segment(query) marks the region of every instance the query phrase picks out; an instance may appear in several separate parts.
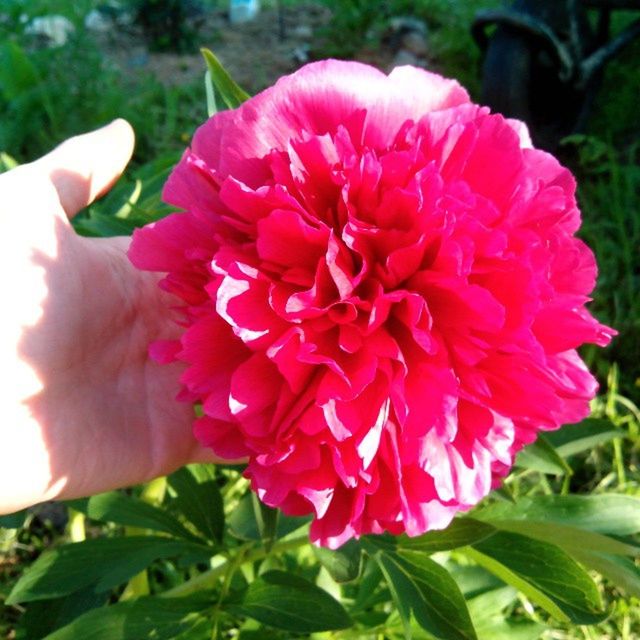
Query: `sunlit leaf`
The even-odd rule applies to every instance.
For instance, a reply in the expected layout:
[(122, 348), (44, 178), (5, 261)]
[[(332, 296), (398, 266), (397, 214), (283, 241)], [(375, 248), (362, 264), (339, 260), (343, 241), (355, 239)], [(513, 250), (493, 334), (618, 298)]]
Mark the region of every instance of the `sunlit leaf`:
[(218, 91), (225, 105), (230, 109), (234, 109), (238, 107), (250, 97), (247, 93), (238, 86), (225, 69), (213, 52), (208, 49), (204, 48), (200, 50), (205, 60), (213, 85)]
[(606, 617), (597, 588), (588, 573), (564, 551), (557, 546), (529, 538), (519, 534), (500, 531), (488, 538), (474, 545), (467, 552), (470, 557), (508, 584), (520, 590), (535, 603), (542, 607), (559, 620), (566, 622), (570, 621), (579, 624), (590, 624), (600, 621)]

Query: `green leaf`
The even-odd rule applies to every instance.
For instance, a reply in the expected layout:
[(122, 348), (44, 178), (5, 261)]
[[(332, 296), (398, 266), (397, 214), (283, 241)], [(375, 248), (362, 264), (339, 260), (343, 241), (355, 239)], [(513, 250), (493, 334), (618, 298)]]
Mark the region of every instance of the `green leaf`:
[(589, 568), (598, 572), (613, 583), (618, 589), (624, 590), (628, 594), (640, 599), (640, 570), (634, 562), (626, 558), (615, 555), (595, 552), (582, 549), (575, 549), (573, 553), (577, 560)]
[(341, 583), (351, 582), (359, 576), (360, 572), (362, 554), (360, 544), (354, 540), (350, 540), (338, 549), (333, 550), (321, 547), (312, 546), (313, 552), (316, 557), (336, 582)]
[(564, 551), (557, 546), (529, 538), (519, 534), (499, 531), (492, 536), (474, 545), (466, 551), (470, 557), (508, 584), (514, 586), (555, 617), (564, 622), (570, 621), (577, 624), (591, 624), (602, 620), (606, 615), (602, 610), (602, 603), (596, 586), (586, 571)]
[[(242, 498), (228, 519), (228, 524), (229, 530), (233, 536), (242, 540), (251, 541), (260, 541), (262, 538), (260, 530), (257, 522), (251, 492)], [(287, 516), (281, 513), (277, 519), (276, 538), (280, 539), (308, 524), (310, 520), (309, 516), (299, 517), (293, 517)]]
[(517, 598), (517, 591), (513, 588), (508, 586), (492, 590), (471, 599), (468, 603), (470, 614), (477, 632), (479, 640), (538, 640), (546, 627), (533, 621), (510, 621), (505, 610), (513, 605)]
[(40, 83), (40, 76), (36, 67), (21, 47), (14, 40), (7, 40), (0, 49), (0, 89), (6, 99), (10, 101), (18, 99), (21, 95), (30, 90), (37, 88)]
[(96, 520), (168, 533), (177, 537), (187, 539), (197, 543), (203, 541), (191, 533), (171, 514), (165, 510), (135, 498), (130, 497), (120, 492), (110, 492), (97, 495), (87, 499), (75, 500), (66, 503), (74, 509), (83, 512), (90, 518)]
[(563, 426), (560, 430), (546, 434), (547, 439), (556, 449), (559, 455), (567, 457), (590, 450), (597, 446), (623, 436), (624, 432), (618, 431), (609, 420), (592, 418), (588, 418), (577, 424)]
[(455, 518), (445, 530), (431, 531), (419, 537), (411, 538), (404, 536), (398, 538), (398, 544), (402, 549), (420, 551), (428, 554), (446, 550), (450, 550), (469, 545), (481, 540), (495, 533), (495, 528), (489, 524), (470, 518)]
[(559, 546), (572, 556), (575, 549), (582, 549), (612, 554), (636, 556), (640, 555), (640, 546), (623, 542), (605, 535), (557, 523), (537, 522), (526, 520), (499, 520), (492, 522), (495, 526), (505, 531), (509, 531), (520, 534)]
[(0, 173), (4, 172), (9, 171), (15, 168), (19, 165), (18, 161), (7, 153), (5, 152), (0, 152)]
[(21, 511), (10, 514), (0, 516), (0, 527), (8, 529), (17, 529), (23, 526), (27, 516), (27, 509)]
[(254, 580), (249, 587), (241, 603), (227, 605), (227, 610), (238, 615), (250, 617), (266, 625), (296, 633), (308, 633), (347, 628), (353, 623), (342, 606), (326, 592), (304, 579), (297, 576), (279, 571), (269, 571)]
[(477, 596), (500, 587), (505, 584), (493, 574), (478, 565), (470, 564), (461, 564), (458, 562), (449, 561), (445, 566), (449, 571), (466, 599), (473, 598)]
[(473, 640), (477, 638), (465, 601), (456, 583), (446, 569), (421, 552), (401, 549), (397, 552), (389, 551), (387, 547), (376, 546), (375, 539), (369, 537), (364, 542), (365, 546), (379, 565), (391, 590), (392, 596), (402, 620), (406, 637), (411, 638), (410, 611), (422, 628), (436, 637), (445, 640)]
[(143, 225), (133, 218), (126, 219), (122, 219), (98, 213), (92, 212), (86, 217), (80, 219), (74, 223), (74, 227), (78, 233), (89, 236), (100, 237), (106, 237), (127, 236), (131, 235), (134, 229)]
[(131, 178), (126, 176), (119, 180), (106, 196), (93, 204), (84, 212), (73, 218), (73, 225), (77, 232), (87, 236), (107, 237), (123, 235), (130, 235), (136, 229), (161, 218), (176, 210), (162, 202), (161, 197), (162, 188), (171, 170), (180, 157), (174, 152), (160, 157), (136, 169)]
[(54, 599), (30, 602), (19, 622), (21, 632), (25, 638), (42, 638), (53, 631), (66, 625), (87, 611), (106, 604), (109, 594), (105, 592), (96, 593), (94, 587), (90, 586), (63, 597)]
[(201, 52), (205, 60), (213, 84), (218, 91), (225, 105), (230, 109), (235, 109), (251, 97), (246, 92), (239, 87), (224, 68), (216, 56), (209, 49), (203, 48)]
[(211, 72), (207, 69), (205, 76), (205, 86), (207, 109), (207, 113), (209, 117), (213, 116), (218, 110), (215, 98), (215, 93), (213, 85), (211, 78)]
[(141, 597), (135, 600), (122, 602), (106, 607), (95, 609), (81, 616), (66, 626), (47, 636), (45, 640), (133, 640), (140, 640), (144, 638), (152, 638), (156, 640), (169, 640), (193, 630), (198, 627), (209, 629), (209, 638), (211, 624), (202, 614), (215, 603), (210, 596), (202, 594), (195, 596), (176, 598)]
[(551, 444), (544, 435), (540, 434), (536, 441), (524, 448), (518, 455), (515, 462), (515, 466), (540, 472), (542, 473), (555, 475), (572, 474), (572, 469)]
[(121, 538), (99, 538), (62, 546), (43, 553), (25, 573), (15, 585), (6, 602), (12, 604), (64, 596), (94, 584), (96, 593), (106, 591), (126, 581), (147, 567), (155, 560), (189, 554), (195, 554), (203, 559), (210, 557), (210, 551), (201, 545), (154, 536), (132, 536)]
[(212, 465), (191, 465), (178, 470), (168, 477), (169, 486), (176, 492), (176, 497), (172, 503), (207, 539), (218, 542), (222, 540), (224, 529), (224, 517), (223, 502)]
[(378, 588), (382, 581), (383, 577), (378, 564), (373, 558), (365, 557), (364, 562), (364, 568), (361, 579), (358, 582), (358, 586), (357, 595), (353, 606), (352, 611), (363, 611), (372, 607), (378, 602), (388, 600), (386, 594), (380, 592), (384, 591)]
[(468, 605), (470, 613), (476, 627), (479, 622), (492, 618), (498, 614), (502, 614), (503, 610), (510, 606), (517, 598), (517, 590), (510, 586), (502, 586), (502, 587), (488, 591), (469, 600)]
[(621, 494), (601, 494), (587, 496), (569, 495), (563, 496), (555, 495), (520, 498), (515, 504), (505, 503), (495, 503), (484, 508), (474, 510), (473, 517), (489, 523), (499, 520), (526, 520), (544, 522), (555, 522), (598, 533), (622, 536), (630, 535), (640, 532), (640, 498)]
[(533, 621), (525, 620), (517, 620), (513, 621), (496, 618), (490, 621), (484, 622), (478, 627), (478, 636), (479, 640), (540, 640), (543, 633), (547, 628), (543, 625)]

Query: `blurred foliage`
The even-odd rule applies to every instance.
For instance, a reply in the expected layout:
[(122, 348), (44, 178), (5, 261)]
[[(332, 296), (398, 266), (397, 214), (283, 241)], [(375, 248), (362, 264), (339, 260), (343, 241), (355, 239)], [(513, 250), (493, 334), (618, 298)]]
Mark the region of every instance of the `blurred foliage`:
[(390, 20), (399, 17), (409, 17), (423, 22), (426, 28), (429, 55), (438, 71), (456, 78), (474, 94), (479, 88), (477, 68), (480, 55), (469, 31), (469, 26), (478, 9), (499, 6), (502, 0), (468, 0), (454, 3), (444, 0), (320, 0), (332, 13), (331, 21), (318, 34), (319, 42), (313, 53), (318, 58), (329, 57), (350, 58), (364, 49), (377, 49), (389, 33)]
[[(65, 138), (103, 125), (117, 117), (124, 117), (132, 124), (136, 132), (137, 142), (135, 160), (141, 162), (184, 146), (192, 134), (195, 124), (206, 119), (206, 109), (203, 104), (201, 84), (167, 87), (152, 76), (131, 76), (113, 65), (96, 45), (91, 34), (85, 30), (78, 6), (83, 5), (87, 11), (92, 3), (58, 3), (67, 7), (65, 16), (76, 21), (77, 27), (62, 47), (43, 46), (24, 34), (24, 3), (15, 1), (0, 26), (0, 152), (7, 152), (20, 161), (27, 161), (41, 155)], [(45, 2), (34, 2), (29, 8), (28, 20), (41, 14)]]

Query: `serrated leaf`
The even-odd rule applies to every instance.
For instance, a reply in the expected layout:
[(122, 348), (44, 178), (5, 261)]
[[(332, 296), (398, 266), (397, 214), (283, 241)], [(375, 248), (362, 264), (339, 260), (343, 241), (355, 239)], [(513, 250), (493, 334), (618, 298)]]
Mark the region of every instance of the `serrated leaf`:
[(418, 537), (411, 538), (403, 535), (397, 539), (398, 546), (405, 549), (424, 552), (428, 554), (446, 550), (450, 550), (469, 545), (481, 540), (493, 534), (496, 530), (492, 525), (470, 518), (455, 518), (446, 529), (429, 532)]
[(499, 520), (526, 520), (542, 522), (555, 522), (594, 532), (619, 536), (631, 535), (640, 532), (640, 498), (618, 494), (601, 494), (587, 496), (569, 495), (565, 496), (555, 495), (520, 498), (515, 504), (507, 503), (496, 503), (473, 511), (473, 517), (489, 523)]
[(362, 554), (360, 544), (354, 540), (350, 540), (339, 548), (335, 550), (328, 549), (323, 547), (312, 546), (313, 552), (316, 557), (325, 568), (334, 580), (339, 583), (346, 583), (354, 580), (360, 575), (361, 562)]
[(557, 546), (536, 540), (520, 534), (499, 531), (492, 536), (472, 546), (471, 551), (467, 550), (470, 557), (508, 584), (512, 585), (559, 620), (579, 624), (590, 624), (601, 621), (606, 615), (602, 609), (602, 605), (597, 587), (586, 571), (564, 551)]
[(90, 498), (70, 501), (66, 503), (76, 510), (86, 514), (91, 519), (168, 533), (174, 536), (190, 540), (194, 542), (202, 542), (202, 540), (192, 534), (171, 514), (165, 510), (119, 492), (110, 492), (97, 495)]
[(369, 552), (379, 565), (391, 591), (394, 601), (403, 623), (406, 638), (411, 638), (410, 611), (421, 628), (442, 640), (473, 640), (477, 638), (465, 601), (456, 583), (446, 569), (421, 552), (400, 549), (396, 552), (375, 545), (375, 539), (370, 537), (364, 543)]
[(47, 636), (45, 640), (133, 640), (140, 640), (144, 638), (152, 638), (156, 640), (168, 640), (181, 637), (197, 628), (208, 629), (210, 635), (211, 623), (201, 614), (215, 603), (210, 596), (200, 594), (196, 596), (176, 598), (141, 597), (135, 600), (118, 603), (114, 605), (93, 610), (83, 615), (64, 627)]
[(213, 52), (208, 49), (202, 48), (201, 52), (205, 60), (213, 84), (218, 91), (224, 103), (230, 109), (235, 109), (251, 97), (238, 86), (225, 69)]
[(353, 623), (341, 604), (324, 591), (306, 580), (297, 576), (279, 571), (269, 571), (254, 580), (249, 587), (241, 603), (227, 605), (226, 609), (235, 614), (252, 618), (266, 625), (296, 633), (308, 633), (347, 628)]
[(518, 455), (514, 463), (516, 467), (528, 469), (547, 474), (557, 475), (572, 474), (572, 469), (546, 438), (543, 434), (539, 434), (537, 440), (523, 449)]
[(27, 570), (14, 587), (6, 602), (12, 604), (64, 596), (94, 584), (96, 593), (106, 591), (126, 581), (147, 567), (155, 560), (189, 554), (198, 554), (203, 560), (209, 557), (210, 551), (201, 545), (196, 545), (190, 542), (152, 536), (132, 536), (121, 538), (99, 538), (62, 546), (45, 552)]
[(212, 465), (192, 465), (178, 470), (168, 477), (168, 483), (177, 495), (172, 503), (207, 539), (218, 542), (222, 540), (225, 520), (222, 497), (214, 473)]

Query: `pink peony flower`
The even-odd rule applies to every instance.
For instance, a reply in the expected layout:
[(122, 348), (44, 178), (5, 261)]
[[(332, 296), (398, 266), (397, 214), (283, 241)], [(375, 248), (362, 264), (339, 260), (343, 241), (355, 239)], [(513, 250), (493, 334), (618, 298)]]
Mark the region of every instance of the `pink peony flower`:
[(389, 77), (363, 64), (327, 61), (308, 65), (235, 109), (215, 115), (197, 131), (191, 145), (165, 185), (165, 200), (185, 210), (135, 232), (129, 257), (139, 269), (167, 272), (161, 286), (179, 299), (184, 331), (179, 341), (152, 344), (152, 355), (161, 362), (184, 362), (182, 400), (201, 404), (204, 415), (195, 421), (196, 437), (223, 458), (249, 458), (246, 474), (262, 501), (292, 515), (313, 514), (311, 538), (320, 544), (335, 548), (353, 536), (386, 531), (413, 536), (447, 526), (456, 512), (475, 506), (509, 470), (516, 452), (540, 432), (585, 418), (598, 385), (574, 349), (586, 342), (606, 346), (614, 332), (598, 323), (584, 308), (595, 282), (596, 266), (592, 252), (574, 235), (580, 224), (573, 176), (549, 154), (532, 148), (525, 127), (472, 103), (457, 82), (411, 67), (396, 68)]

